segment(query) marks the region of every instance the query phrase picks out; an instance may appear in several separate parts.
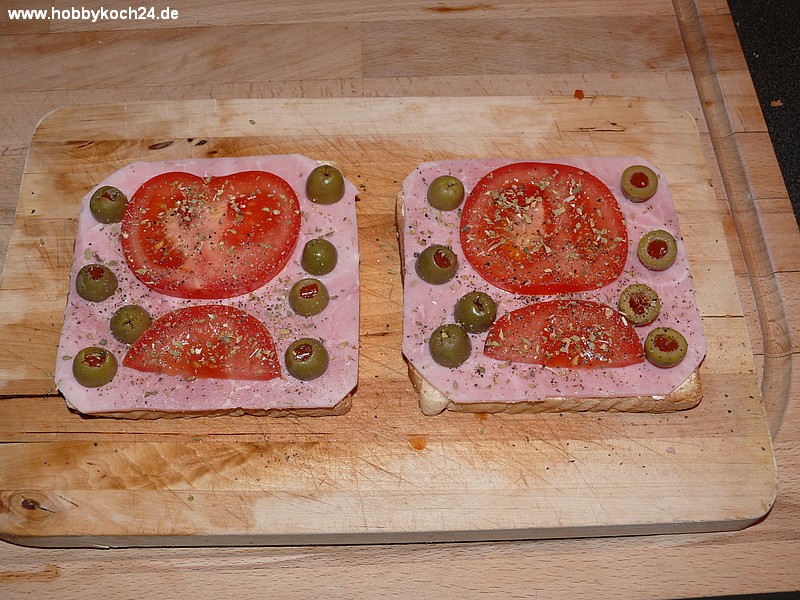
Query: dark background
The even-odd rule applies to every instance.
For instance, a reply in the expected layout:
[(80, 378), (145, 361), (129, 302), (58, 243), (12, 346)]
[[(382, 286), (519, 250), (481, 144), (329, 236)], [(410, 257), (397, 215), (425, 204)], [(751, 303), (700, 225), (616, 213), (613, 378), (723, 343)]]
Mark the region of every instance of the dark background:
[(728, 0), (728, 4), (753, 81), (795, 215), (800, 223), (800, 0)]

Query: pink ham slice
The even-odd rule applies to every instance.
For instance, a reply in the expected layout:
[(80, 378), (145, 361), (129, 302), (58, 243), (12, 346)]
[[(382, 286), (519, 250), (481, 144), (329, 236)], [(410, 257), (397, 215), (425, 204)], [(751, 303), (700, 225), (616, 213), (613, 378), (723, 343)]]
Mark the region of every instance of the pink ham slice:
[[(621, 276), (612, 283), (598, 289), (568, 296), (615, 306), (621, 291), (633, 282), (645, 283), (657, 291), (662, 303), (660, 316), (651, 326), (635, 328), (642, 342), (650, 328), (661, 326), (673, 327), (681, 331), (689, 343), (689, 351), (681, 363), (669, 369), (658, 368), (646, 361), (616, 369), (555, 369), (543, 366), (499, 361), (482, 353), (487, 334), (471, 335), (473, 355), (457, 369), (442, 368), (431, 359), (427, 343), (433, 330), (441, 324), (453, 321), (453, 307), (460, 297), (473, 290), (484, 291), (498, 303), (498, 317), (532, 303), (553, 298), (524, 296), (500, 290), (486, 282), (469, 264), (459, 241), (459, 211), (434, 211), (426, 201), (428, 184), (440, 175), (452, 175), (462, 180), (467, 195), (482, 177), (493, 170), (516, 161), (509, 159), (472, 159), (439, 161), (420, 164), (403, 182), (404, 223), (402, 232), (404, 249), (404, 323), (403, 354), (420, 375), (450, 400), (459, 403), (513, 402), (551, 398), (613, 398), (639, 396), (665, 396), (682, 385), (699, 366), (706, 354), (706, 342), (676, 213), (666, 179), (656, 168), (640, 157), (615, 157), (611, 158), (556, 158), (552, 162), (566, 164), (588, 171), (607, 185), (617, 199), (625, 217), (629, 241), (628, 256)], [(433, 242), (450, 246), (459, 260), (459, 271), (448, 284), (434, 286), (421, 281), (413, 269), (416, 255)], [(660, 272), (650, 271), (641, 264), (635, 254), (637, 241), (647, 232), (656, 229), (669, 230), (678, 240), (678, 258), (671, 268)], [(658, 192), (645, 203), (631, 203), (621, 193), (620, 182), (622, 171), (632, 163), (651, 166), (660, 176)]]
[[(96, 184), (117, 187), (129, 197), (148, 179), (162, 173), (182, 171), (206, 178), (244, 171), (266, 171), (282, 177), (297, 194), (303, 219), (295, 249), (281, 272), (266, 284), (252, 292), (224, 300), (192, 300), (166, 296), (148, 289), (128, 268), (121, 249), (119, 224), (103, 225), (94, 220), (87, 204), (93, 190), (88, 190), (81, 204), (70, 285), (55, 369), (55, 382), (70, 407), (85, 414), (142, 417), (181, 416), (195, 414), (250, 413), (339, 414), (357, 383), (359, 306), (358, 245), (355, 205), (356, 187), (346, 179), (344, 199), (332, 205), (313, 204), (305, 195), (305, 178), (321, 162), (299, 155), (282, 155), (211, 159), (196, 159), (130, 164)], [(175, 310), (210, 303), (220, 304), (242, 310), (257, 319), (271, 332), (282, 371), (284, 353), (292, 341), (305, 336), (323, 340), (331, 358), (325, 375), (309, 383), (285, 375), (268, 380), (196, 378), (142, 371), (121, 365), (115, 378), (105, 386), (89, 389), (77, 383), (72, 374), (72, 359), (83, 347), (101, 345), (115, 355), (120, 363), (129, 349), (110, 334), (109, 321), (115, 310), (127, 304), (140, 304), (155, 320)], [(285, 299), (293, 283), (306, 276), (299, 262), (305, 242), (322, 236), (337, 246), (338, 264), (332, 272), (320, 278), (327, 287), (332, 300), (326, 310), (311, 319), (295, 315)], [(88, 262), (102, 262), (114, 272), (120, 284), (117, 293), (102, 303), (89, 303), (78, 296), (73, 285), (78, 269)]]

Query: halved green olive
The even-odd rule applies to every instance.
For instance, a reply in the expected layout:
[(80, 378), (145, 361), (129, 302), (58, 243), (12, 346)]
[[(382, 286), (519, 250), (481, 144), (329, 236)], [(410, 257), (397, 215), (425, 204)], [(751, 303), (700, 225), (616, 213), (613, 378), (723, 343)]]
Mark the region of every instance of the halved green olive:
[(110, 321), (110, 328), (113, 336), (122, 343), (133, 344), (152, 323), (152, 319), (149, 313), (142, 307), (138, 305), (126, 305), (117, 310), (112, 317)]
[(495, 302), (488, 294), (477, 291), (473, 291), (467, 293), (458, 300), (454, 309), (454, 315), (456, 322), (463, 327), (466, 332), (475, 334), (484, 332), (490, 329), (495, 320), (497, 307)]
[(618, 306), (620, 311), (630, 323), (636, 326), (651, 324), (656, 318), (660, 311), (660, 300), (657, 293), (650, 287), (644, 284), (637, 283), (630, 285), (623, 290), (618, 301)]
[(471, 343), (468, 335), (462, 327), (456, 324), (447, 324), (437, 328), (431, 336), (429, 343), (429, 348), (432, 358), (438, 364), (450, 368), (456, 368), (465, 362), (471, 353)]
[(623, 194), (630, 200), (636, 202), (642, 202), (647, 200), (655, 194), (658, 186), (658, 175), (651, 169), (642, 165), (634, 165), (625, 169), (621, 177), (621, 186)]
[(118, 363), (116, 357), (109, 351), (104, 348), (94, 346), (81, 349), (73, 360), (73, 374), (78, 383), (85, 387), (94, 388), (103, 386), (110, 382), (116, 374), (118, 369)]
[(438, 285), (443, 284), (451, 280), (454, 276), (458, 267), (458, 261), (456, 255), (449, 247), (438, 244), (434, 244), (422, 250), (415, 263), (415, 269), (418, 276), (424, 281), (428, 283)]
[(94, 217), (100, 222), (105, 224), (121, 222), (124, 214), (127, 203), (127, 196), (117, 188), (109, 186), (102, 186), (93, 193), (90, 199), (90, 210)]
[(431, 206), (442, 211), (452, 211), (459, 207), (464, 198), (465, 191), (463, 183), (455, 177), (450, 175), (443, 175), (433, 180), (430, 185), (427, 191), (427, 199)]
[(328, 240), (321, 238), (316, 238), (309, 241), (305, 244), (301, 258), (301, 265), (304, 270), (310, 274), (320, 276), (330, 273), (335, 268), (338, 258), (338, 253), (336, 247)]
[(345, 188), (343, 176), (339, 170), (332, 166), (328, 165), (320, 165), (310, 172), (306, 182), (306, 194), (311, 201), (319, 204), (326, 205), (333, 204), (341, 200), (344, 195)]
[(329, 364), (329, 355), (323, 344), (319, 340), (311, 338), (302, 338), (293, 342), (287, 349), (285, 353), (285, 362), (287, 370), (292, 377), (304, 381), (309, 381), (318, 378), (326, 372)]
[(644, 346), (646, 358), (653, 364), (657, 366), (666, 368), (675, 366), (683, 360), (686, 354), (688, 348), (688, 344), (684, 336), (679, 332), (674, 329), (665, 327), (659, 327), (652, 330), (648, 335), (645, 340)]
[(81, 268), (78, 273), (76, 279), (76, 290), (83, 299), (94, 302), (102, 302), (111, 296), (116, 290), (118, 286), (118, 282), (116, 277), (113, 272), (104, 265), (96, 264), (88, 264)]
[(643, 265), (652, 270), (660, 271), (668, 268), (675, 262), (677, 255), (677, 244), (673, 235), (664, 230), (653, 230), (644, 235), (640, 240), (637, 247), (637, 254)]
[(299, 315), (307, 317), (318, 314), (326, 308), (329, 302), (329, 296), (327, 288), (321, 281), (311, 278), (304, 278), (295, 283), (290, 290), (288, 297), (289, 304), (294, 312)]

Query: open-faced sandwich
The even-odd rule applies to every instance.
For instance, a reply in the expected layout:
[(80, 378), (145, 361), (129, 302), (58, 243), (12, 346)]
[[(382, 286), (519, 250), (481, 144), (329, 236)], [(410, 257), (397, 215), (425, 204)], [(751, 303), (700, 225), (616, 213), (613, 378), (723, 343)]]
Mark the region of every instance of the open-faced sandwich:
[(69, 290), (55, 373), (56, 384), (70, 407), (84, 414), (139, 418), (220, 414), (331, 415), (347, 412), (357, 380), (359, 304), (358, 250), (355, 205), (356, 188), (334, 167), (296, 154), (130, 164), (88, 190), (81, 204)]
[(693, 407), (702, 399), (698, 369), (707, 349), (675, 208), (666, 181), (656, 168), (640, 158), (574, 158), (535, 162), (506, 159), (448, 160), (421, 164), (406, 178), (397, 205), (398, 234), (401, 247), (404, 288), (403, 353), (424, 414), (433, 415), (446, 410), (485, 412), (527, 412), (604, 410), (663, 412)]

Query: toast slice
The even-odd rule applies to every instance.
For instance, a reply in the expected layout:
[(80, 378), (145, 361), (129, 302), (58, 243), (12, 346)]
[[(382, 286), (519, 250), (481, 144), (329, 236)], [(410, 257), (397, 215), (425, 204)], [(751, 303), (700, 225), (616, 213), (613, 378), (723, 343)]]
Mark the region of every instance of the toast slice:
[[(679, 319), (690, 326), (691, 351), (678, 368), (662, 369), (648, 363), (620, 369), (575, 369), (578, 375), (560, 370), (494, 361), (482, 355), (484, 335), (472, 335), (472, 354), (466, 362), (455, 370), (434, 364), (427, 349), (427, 339), (434, 328), (453, 320), (452, 305), (463, 292), (475, 289), (488, 293), (499, 302), (498, 315), (538, 299), (517, 296), (491, 286), (472, 269), (460, 251), (458, 237), (460, 209), (449, 214), (441, 214), (426, 204), (425, 189), (433, 178), (444, 173), (461, 178), (468, 194), (478, 179), (498, 166), (514, 162), (509, 159), (470, 159), (420, 164), (406, 180), (396, 202), (395, 216), (404, 285), (404, 334), (403, 351), (412, 385), (418, 394), (421, 411), (430, 417), (445, 411), (499, 413), (578, 412), (598, 411), (659, 413), (690, 409), (703, 399), (699, 367), (707, 350), (682, 243), (680, 248), (683, 254), (671, 277), (680, 281), (675, 288), (664, 283), (665, 275), (659, 275), (658, 289), (682, 296), (667, 305), (666, 319)], [(615, 179), (628, 164), (648, 164), (640, 158), (623, 158), (607, 159), (562, 159), (558, 161), (584, 168), (600, 178), (613, 191), (626, 215), (634, 253), (641, 232), (663, 222), (678, 236), (677, 219), (666, 182), (662, 179), (657, 203), (662, 210), (643, 212), (643, 207), (626, 204)], [(413, 270), (415, 257), (428, 243), (444, 243), (453, 249), (459, 260), (459, 271), (452, 284), (433, 286), (422, 282)], [(618, 291), (633, 280), (639, 281), (651, 275), (630, 259), (620, 281), (588, 296), (604, 300), (607, 305)], [(650, 327), (636, 328), (643, 339)], [(556, 383), (543, 385), (538, 382), (545, 377)], [(639, 380), (639, 385), (625, 384), (625, 380)]]
[[(358, 378), (359, 270), (358, 238), (355, 207), (356, 187), (346, 179), (344, 197), (334, 204), (315, 204), (305, 194), (307, 176), (320, 162), (299, 154), (209, 159), (192, 159), (147, 163), (133, 163), (108, 176), (96, 186), (115, 186), (130, 198), (144, 182), (162, 174), (180, 172), (210, 180), (244, 172), (266, 172), (275, 174), (292, 187), (301, 217), (297, 239), (282, 269), (270, 280), (251, 291), (231, 297), (195, 299), (165, 295), (148, 286), (135, 275), (121, 246), (121, 224), (100, 224), (89, 209), (90, 189), (82, 201), (66, 306), (55, 371), (55, 383), (71, 409), (86, 415), (141, 419), (250, 414), (268, 416), (332, 416), (347, 413)], [(120, 307), (133, 304), (144, 307), (154, 320), (179, 309), (205, 304), (219, 304), (239, 309), (260, 321), (270, 334), (280, 366), (280, 375), (269, 380), (197, 377), (172, 374), (157, 364), (149, 371), (126, 366), (124, 358), (132, 346), (115, 339), (110, 330), (110, 318)], [(301, 259), (306, 241), (321, 237), (333, 243), (339, 256), (334, 270), (316, 277), (326, 286), (331, 301), (321, 313), (308, 317), (296, 314), (287, 301), (287, 293), (298, 280), (312, 276), (302, 268)], [(290, 376), (283, 359), (291, 342), (303, 338), (321, 339), (329, 355), (328, 369), (319, 377), (307, 382)], [(73, 376), (73, 360), (82, 348), (100, 346), (115, 356), (119, 367), (111, 381), (99, 387), (85, 387)], [(100, 302), (87, 301), (75, 290), (78, 270), (88, 263), (100, 263), (112, 271), (120, 284), (111, 296)], [(191, 345), (182, 338), (161, 355), (165, 360), (185, 352), (208, 353), (209, 343)], [(226, 331), (216, 334), (232, 354), (247, 344)], [(279, 219), (288, 211), (270, 210), (268, 217), (257, 211), (257, 219)], [(234, 252), (229, 253), (231, 261), (243, 260)], [(258, 346), (252, 353), (261, 356)]]

